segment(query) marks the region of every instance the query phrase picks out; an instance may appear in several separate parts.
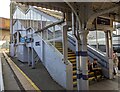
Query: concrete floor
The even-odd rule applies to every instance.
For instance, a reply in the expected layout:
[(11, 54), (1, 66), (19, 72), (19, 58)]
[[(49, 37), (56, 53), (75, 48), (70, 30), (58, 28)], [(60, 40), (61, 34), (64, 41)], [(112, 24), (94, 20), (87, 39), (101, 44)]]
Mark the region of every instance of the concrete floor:
[(20, 88), (17, 81), (16, 82), (15, 76), (9, 66), (2, 54), (0, 52), (0, 56), (2, 63), (3, 69), (3, 73), (4, 87), (6, 91), (10, 90), (8, 91), (13, 90), (11, 91), (15, 90), (13, 91), (17, 90), (20, 90)]
[(23, 70), (26, 75), (38, 86), (39, 89), (40, 87), (40, 90), (64, 90), (64, 88), (62, 87), (57, 83), (53, 80), (49, 74), (46, 69), (41, 62), (37, 62), (36, 64), (36, 68), (34, 69), (33, 69), (30, 67), (29, 67), (27, 63), (23, 63), (19, 61), (15, 58), (11, 58), (15, 63), (16, 64), (17, 64), (20, 69)]
[[(15, 60), (17, 59), (13, 59), (16, 64), (30, 77), (41, 90), (62, 90), (64, 89), (60, 86), (55, 82), (54, 82), (48, 73), (45, 68), (42, 64), (43, 63), (38, 62), (36, 65), (36, 69), (31, 69), (31, 67), (30, 67), (26, 64), (20, 63), (22, 62)], [(116, 91), (120, 89), (120, 77), (115, 78), (117, 79), (108, 80), (110, 79), (105, 79), (98, 82), (92, 83), (90, 86), (90, 90), (104, 90), (108, 91), (106, 90), (112, 90), (110, 91), (116, 90)]]
[[(52, 79), (49, 74), (45, 68), (42, 64), (41, 62), (37, 62), (36, 65), (36, 69), (33, 69), (26, 64), (28, 63), (22, 63), (15, 58), (12, 58), (12, 59), (19, 67), (20, 68), (21, 68), (28, 77), (42, 90), (64, 90), (64, 88), (63, 88)], [(108, 92), (120, 92), (120, 73), (116, 79), (108, 80), (110, 79), (105, 79), (98, 82), (95, 82), (90, 85), (90, 89), (91, 91), (89, 92), (105, 92), (103, 91)], [(13, 78), (13, 75), (11, 75), (11, 71), (10, 73), (6, 74), (6, 76), (12, 76)], [(16, 84), (15, 82), (16, 89), (20, 89), (19, 88)], [(3, 67), (8, 67), (5, 63), (3, 65), (5, 66)], [(4, 62), (5, 61), (4, 58), (1, 60)], [(15, 83), (14, 77), (13, 80)], [(9, 79), (5, 79), (6, 81)], [(14, 88), (15, 87), (11, 88), (14, 89)], [(9, 84), (10, 85), (13, 83)], [(10, 89), (9, 86), (8, 88)], [(7, 85), (6, 83), (5, 85)], [(4, 72), (5, 74), (5, 71)]]

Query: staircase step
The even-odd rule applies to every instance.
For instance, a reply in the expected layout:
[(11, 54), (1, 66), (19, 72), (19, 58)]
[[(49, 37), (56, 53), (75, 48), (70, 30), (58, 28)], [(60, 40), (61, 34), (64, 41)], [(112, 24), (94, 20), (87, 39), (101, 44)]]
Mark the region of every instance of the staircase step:
[(61, 49), (57, 49), (61, 52), (63, 52), (63, 50)]
[(94, 72), (90, 72), (87, 74), (91, 75), (94, 75)]
[(76, 66), (76, 62), (72, 62), (73, 66)]
[(63, 48), (56, 48), (59, 50), (63, 50)]
[(95, 79), (94, 75), (93, 77), (91, 77), (87, 80), (91, 81)]
[(74, 81), (73, 83), (73, 87), (76, 87), (77, 85), (77, 81)]
[(76, 80), (77, 78), (77, 76), (75, 74), (73, 77), (73, 80)]
[(71, 59), (70, 61), (71, 63), (76, 62), (76, 59)]
[(76, 57), (74, 56), (72, 56), (67, 58), (70, 60), (71, 59), (76, 59)]
[(75, 56), (75, 57), (77, 56), (73, 53), (68, 54), (68, 58), (70, 56)]
[(69, 51), (68, 50), (68, 54), (75, 54), (73, 52)]
[(75, 69), (73, 72), (73, 75), (76, 75), (77, 71)]

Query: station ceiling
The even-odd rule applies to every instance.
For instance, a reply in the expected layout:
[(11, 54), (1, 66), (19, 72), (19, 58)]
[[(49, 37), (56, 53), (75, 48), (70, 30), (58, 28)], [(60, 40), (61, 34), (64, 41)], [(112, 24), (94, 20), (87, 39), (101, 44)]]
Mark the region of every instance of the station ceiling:
[[(19, 0), (12, 0), (22, 4), (35, 6), (44, 8), (49, 9), (55, 10), (59, 11), (66, 12), (70, 11), (71, 13), (71, 9), (66, 2), (41, 2), (39, 1), (38, 3), (38, 0), (34, 0), (34, 3), (33, 0), (23, 0), (25, 1)], [(76, 4), (78, 6), (82, 5), (80, 4), (85, 4), (89, 5), (89, 8), (94, 12), (98, 12), (104, 10), (102, 11), (118, 6), (120, 6), (120, 1), (119, 0), (115, 0), (112, 2), (68, 2), (71, 4)], [(115, 19), (115, 21), (120, 22), (120, 7), (114, 11), (108, 13), (101, 16), (110, 17), (110, 15), (113, 15)], [(96, 1), (100, 1), (98, 0), (93, 0)], [(43, 0), (46, 1), (48, 0)], [(76, 0), (79, 1), (81, 0)], [(67, 0), (63, 0), (65, 1)], [(87, 0), (89, 1), (91, 0)]]

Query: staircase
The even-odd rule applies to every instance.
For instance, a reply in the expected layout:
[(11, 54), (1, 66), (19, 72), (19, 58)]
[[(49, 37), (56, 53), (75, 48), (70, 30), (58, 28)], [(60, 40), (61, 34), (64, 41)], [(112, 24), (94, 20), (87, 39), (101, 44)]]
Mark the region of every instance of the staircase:
[[(72, 63), (73, 67), (73, 89), (76, 89), (77, 87), (77, 79), (76, 72), (77, 74), (76, 67), (76, 56), (74, 52), (68, 48), (68, 60)], [(60, 42), (57, 42), (56, 41), (55, 46), (63, 55), (63, 52), (62, 43)], [(95, 79), (94, 72), (91, 72), (87, 75), (89, 75), (89, 80), (88, 78), (89, 82), (90, 84), (90, 80), (91, 81)], [(101, 76), (102, 75), (97, 75), (97, 78), (100, 78)]]
[[(76, 56), (74, 52), (68, 48), (68, 59), (73, 65), (73, 87), (77, 87), (77, 83), (76, 72)], [(63, 53), (62, 43), (61, 42), (57, 42), (55, 45), (56, 48), (62, 53)]]

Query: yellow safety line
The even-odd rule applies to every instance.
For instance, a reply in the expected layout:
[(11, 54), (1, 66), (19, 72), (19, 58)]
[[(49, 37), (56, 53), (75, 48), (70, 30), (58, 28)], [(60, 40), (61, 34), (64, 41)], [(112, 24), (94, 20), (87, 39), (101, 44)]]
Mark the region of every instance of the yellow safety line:
[[(13, 62), (12, 62), (14, 65), (22, 74), (30, 83), (32, 85), (34, 89), (40, 92), (42, 92), (40, 90), (32, 81), (20, 68)], [(4, 51), (2, 52), (7, 55)], [(8, 56), (7, 60), (8, 58), (12, 61)]]

